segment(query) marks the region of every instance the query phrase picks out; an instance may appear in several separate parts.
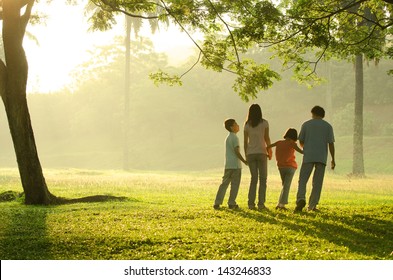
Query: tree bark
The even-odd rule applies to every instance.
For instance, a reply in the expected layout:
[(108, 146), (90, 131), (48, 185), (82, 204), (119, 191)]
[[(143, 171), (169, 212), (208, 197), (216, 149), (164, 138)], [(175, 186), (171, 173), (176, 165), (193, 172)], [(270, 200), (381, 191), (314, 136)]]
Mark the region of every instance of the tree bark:
[[(2, 62), (0, 72), (2, 98), (4, 103), (17, 160), (21, 180), (25, 195), (25, 204), (49, 204), (53, 197), (48, 190), (39, 160), (26, 97), (26, 89), (28, 73), (28, 65), (25, 53), (22, 44), (26, 26), (30, 13), (34, 1), (27, 1), (3, 0), (3, 40), (6, 63)], [(26, 5), (25, 14), (21, 15), (21, 8)]]
[(365, 172), (364, 168), (363, 147), (363, 100), (364, 94), (363, 71), (363, 55), (356, 55), (355, 66), (355, 113), (354, 124), (353, 147), (353, 163), (352, 174), (356, 176), (364, 176)]

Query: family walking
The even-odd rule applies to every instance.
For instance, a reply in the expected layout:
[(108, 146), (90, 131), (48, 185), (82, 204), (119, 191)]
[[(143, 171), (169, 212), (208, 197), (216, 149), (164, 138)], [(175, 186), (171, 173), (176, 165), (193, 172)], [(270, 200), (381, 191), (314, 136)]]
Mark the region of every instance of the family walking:
[[(269, 122), (262, 117), (262, 111), (258, 103), (250, 106), (244, 128), (244, 150), (246, 159), (241, 155), (240, 150), (239, 140), (236, 134), (239, 130), (239, 126), (234, 119), (227, 119), (224, 124), (229, 133), (225, 141), (226, 148), (225, 157), (225, 170), (221, 185), (219, 186), (214, 204), (214, 209), (219, 209), (223, 203), (226, 192), (230, 184), (230, 192), (228, 203), (229, 209), (240, 209), (236, 201), (241, 179), (242, 162), (249, 167), (251, 177), (248, 195), (248, 208), (252, 210), (265, 210), (267, 183), (267, 166), (268, 160), (272, 159), (272, 148), (275, 147), (275, 156), (282, 183), (282, 188), (276, 209), (287, 210), (288, 199), (290, 188), (297, 166), (295, 158), (295, 151), (304, 155), (300, 171), (295, 212), (301, 212), (306, 205), (306, 186), (313, 170), (312, 189), (309, 199), (308, 211), (318, 211), (317, 207), (320, 198), (323, 182), (328, 153), (328, 149), (332, 159), (330, 168), (335, 169), (335, 153), (333, 127), (324, 120), (325, 112), (322, 107), (316, 106), (311, 109), (312, 118), (301, 126), (299, 137), (296, 129), (292, 128), (288, 129), (281, 140), (272, 144), (269, 135)], [(297, 140), (299, 140), (302, 149), (298, 147)]]

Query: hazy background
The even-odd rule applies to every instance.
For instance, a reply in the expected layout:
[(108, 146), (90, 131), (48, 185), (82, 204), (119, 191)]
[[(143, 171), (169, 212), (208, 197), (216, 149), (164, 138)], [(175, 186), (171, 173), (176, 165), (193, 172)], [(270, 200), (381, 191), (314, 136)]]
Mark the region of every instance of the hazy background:
[[(149, 73), (162, 69), (175, 74), (183, 74), (196, 60), (197, 56), (179, 41), (185, 52), (181, 54), (178, 49), (164, 48), (165, 36), (160, 39), (153, 42), (147, 37), (134, 38), (132, 43), (130, 115), (129, 137), (130, 165), (132, 169), (153, 170), (195, 170), (222, 169), (224, 160), (224, 140), (227, 134), (222, 122), (227, 118), (235, 118), (242, 128), (250, 104), (257, 103), (261, 105), (264, 118), (269, 121), (272, 142), (279, 140), (287, 128), (293, 127), (299, 130), (302, 123), (310, 118), (310, 110), (315, 104), (326, 108), (326, 120), (332, 123), (335, 131), (337, 154), (337, 173), (351, 173), (354, 98), (354, 69), (352, 63), (335, 61), (320, 65), (317, 72), (328, 80), (312, 90), (291, 80), (291, 73), (283, 72), (282, 81), (276, 83), (272, 89), (261, 93), (259, 98), (248, 103), (243, 102), (231, 88), (235, 76), (228, 73), (217, 73), (197, 67), (184, 77), (183, 87), (155, 86), (148, 77)], [(121, 169), (123, 165), (124, 129), (124, 38), (119, 34), (123, 30), (121, 25), (107, 40), (101, 33), (100, 45), (79, 45), (84, 52), (75, 65), (66, 65), (64, 56), (76, 57), (54, 44), (55, 55), (51, 58), (32, 52), (44, 48), (44, 40), (54, 41), (54, 37), (37, 36), (40, 45), (25, 43), (31, 71), (30, 75), (28, 101), (39, 154), (43, 168)], [(392, 157), (393, 153), (393, 112), (393, 78), (386, 75), (387, 70), (392, 68), (392, 61), (382, 61), (377, 65), (371, 64), (365, 67), (364, 149), (366, 173), (393, 173)], [(0, 114), (0, 167), (16, 167), (15, 156), (3, 105)], [(279, 63), (269, 60), (269, 54), (255, 52), (252, 57), (264, 63), (272, 63), (276, 70), (280, 69)], [(56, 77), (67, 78), (51, 88), (44, 81), (53, 82)], [(56, 56), (60, 59), (52, 65), (44, 65), (44, 60), (56, 60)], [(68, 41), (70, 46), (78, 46), (76, 38)], [(46, 72), (37, 75), (34, 70), (45, 68)], [(241, 129), (238, 135), (243, 146), (243, 134)], [(62, 67), (71, 69), (69, 73), (62, 72)], [(276, 164), (272, 161), (271, 168)]]
[[(223, 167), (224, 139), (227, 133), (223, 126), (224, 119), (234, 117), (242, 127), (250, 104), (242, 102), (231, 88), (233, 76), (229, 74), (220, 74), (198, 68), (186, 76), (182, 87), (154, 86), (147, 76), (159, 64), (165, 65), (165, 58), (156, 54), (142, 54), (141, 61), (134, 59), (132, 65), (132, 79), (130, 108), (129, 149), (131, 153), (131, 164), (132, 169), (199, 170)], [(53, 94), (29, 94), (28, 99), (40, 157), (44, 168), (63, 168), (61, 167), (120, 169), (122, 165), (124, 122), (123, 72), (124, 60), (119, 52), (119, 57), (109, 65), (94, 67), (86, 64), (78, 70), (77, 81), (72, 92), (65, 89)], [(327, 112), (326, 119), (333, 124), (336, 136), (338, 171), (343, 171), (343, 160), (345, 160), (345, 172), (349, 172), (352, 149), (352, 143), (354, 75), (352, 65), (343, 63), (332, 63), (331, 96), (325, 84), (311, 90), (294, 83), (287, 75), (269, 91), (261, 93), (260, 99), (252, 101), (261, 105), (264, 117), (269, 121), (272, 141), (280, 139), (287, 128), (292, 127), (300, 129), (302, 122), (310, 118), (310, 108), (316, 104), (325, 107)], [(389, 63), (381, 62), (378, 67), (372, 66), (365, 69), (365, 141), (366, 171), (391, 172), (391, 162), (393, 133), (392, 116), (392, 80), (385, 75)], [(0, 114), (0, 144), (2, 148), (0, 163), (2, 167), (15, 166), (15, 159), (4, 110)], [(185, 68), (179, 67), (170, 71), (181, 73)], [(242, 130), (238, 134), (242, 144), (243, 139)], [(381, 164), (375, 165), (374, 160), (379, 160)], [(329, 97), (332, 105), (329, 109)]]

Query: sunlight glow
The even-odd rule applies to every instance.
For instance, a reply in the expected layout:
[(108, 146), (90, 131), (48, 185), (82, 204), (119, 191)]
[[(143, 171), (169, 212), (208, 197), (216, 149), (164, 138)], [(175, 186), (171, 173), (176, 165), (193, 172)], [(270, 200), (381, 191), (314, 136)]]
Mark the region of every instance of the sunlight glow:
[[(35, 10), (47, 14), (47, 18), (44, 25), (29, 25), (27, 31), (29, 35), (25, 37), (24, 45), (29, 65), (29, 79), (27, 87), (28, 93), (48, 93), (58, 91), (65, 87), (72, 85), (73, 81), (70, 75), (71, 71), (79, 65), (89, 59), (89, 52), (94, 46), (107, 45), (111, 43), (115, 36), (124, 36), (124, 23), (122, 17), (112, 30), (105, 32), (92, 32), (88, 31), (89, 27), (88, 18), (84, 14), (84, 4), (76, 6), (67, 5), (61, 1), (53, 1), (51, 4), (39, 3), (35, 6)], [(171, 64), (178, 64), (189, 56), (193, 51), (193, 46), (186, 34), (179, 31), (175, 28), (158, 32), (152, 36), (148, 27), (146, 30), (141, 32), (141, 36), (151, 36), (157, 52), (167, 52)], [(36, 40), (29, 39), (32, 35)]]

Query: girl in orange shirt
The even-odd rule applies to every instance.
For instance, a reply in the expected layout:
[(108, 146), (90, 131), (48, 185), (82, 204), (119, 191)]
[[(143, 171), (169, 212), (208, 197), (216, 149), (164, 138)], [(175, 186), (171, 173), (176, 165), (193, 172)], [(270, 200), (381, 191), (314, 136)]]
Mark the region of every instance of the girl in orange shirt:
[(296, 129), (291, 128), (286, 131), (285, 136), (283, 136), (285, 140), (281, 140), (274, 143), (266, 147), (269, 148), (276, 147), (275, 155), (282, 182), (282, 189), (279, 200), (278, 204), (275, 209), (286, 210), (288, 209), (284, 206), (289, 203), (288, 202), (289, 191), (293, 177), (297, 168), (297, 164), (295, 158), (295, 150), (302, 154), (303, 154), (303, 150), (298, 147), (297, 143), (298, 134)]

